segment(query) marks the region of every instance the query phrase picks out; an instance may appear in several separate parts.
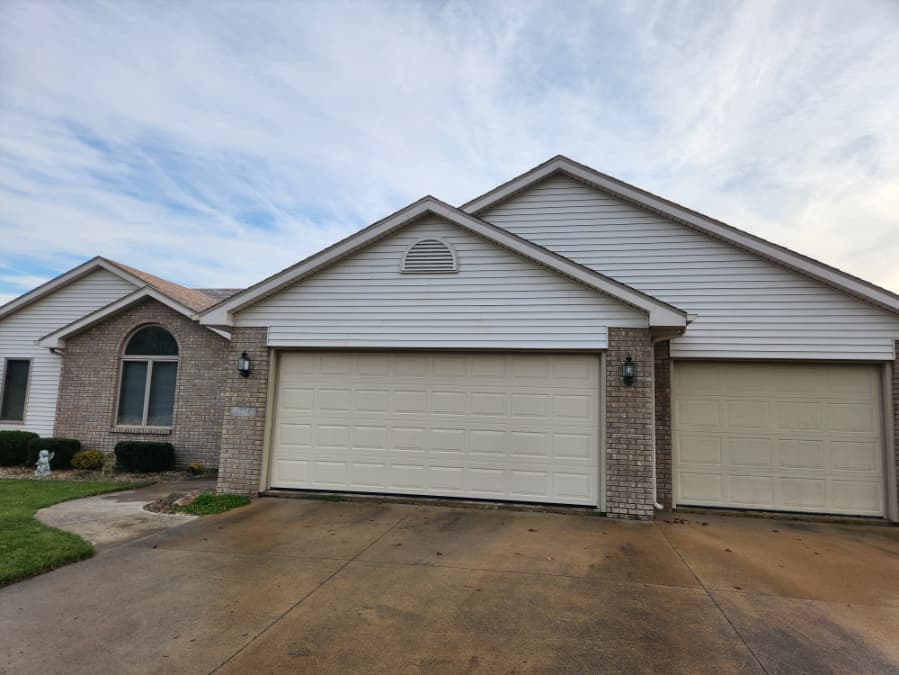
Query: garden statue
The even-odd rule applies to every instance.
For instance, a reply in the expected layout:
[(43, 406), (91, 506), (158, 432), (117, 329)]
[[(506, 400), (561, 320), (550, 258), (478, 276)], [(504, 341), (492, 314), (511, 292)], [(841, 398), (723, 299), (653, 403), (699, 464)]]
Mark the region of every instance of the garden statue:
[(41, 450), (39, 453), (39, 457), (36, 463), (35, 477), (40, 478), (47, 477), (51, 474), (50, 463), (55, 454), (46, 450)]

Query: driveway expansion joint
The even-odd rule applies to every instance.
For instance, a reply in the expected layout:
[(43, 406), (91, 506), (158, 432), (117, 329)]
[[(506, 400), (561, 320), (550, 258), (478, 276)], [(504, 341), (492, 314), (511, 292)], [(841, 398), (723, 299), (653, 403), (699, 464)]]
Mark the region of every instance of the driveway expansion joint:
[(659, 528), (664, 539), (694, 577), (702, 590), (714, 605), (745, 647), (763, 673), (769, 674), (768, 670), (763, 664), (756, 653), (748, 643), (743, 635), (724, 610), (713, 594), (678, 549), (668, 537), (663, 528)]

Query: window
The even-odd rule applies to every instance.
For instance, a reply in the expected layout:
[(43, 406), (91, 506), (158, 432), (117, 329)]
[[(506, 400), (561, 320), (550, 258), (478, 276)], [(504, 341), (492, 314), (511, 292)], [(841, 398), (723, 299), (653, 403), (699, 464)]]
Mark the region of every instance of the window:
[(172, 425), (177, 368), (178, 346), (173, 336), (160, 326), (147, 326), (135, 333), (128, 342), (123, 357), (117, 421), (120, 425), (168, 427)]
[(9, 421), (24, 421), (26, 395), (30, 366), (30, 360), (22, 360), (8, 359), (5, 365), (2, 392), (2, 403), (0, 403), (0, 420)]

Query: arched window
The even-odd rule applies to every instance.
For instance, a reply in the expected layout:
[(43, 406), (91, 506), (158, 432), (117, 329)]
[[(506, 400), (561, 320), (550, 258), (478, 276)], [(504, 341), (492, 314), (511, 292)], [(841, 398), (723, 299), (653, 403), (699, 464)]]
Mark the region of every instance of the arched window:
[(128, 341), (122, 359), (121, 382), (117, 418), (118, 425), (165, 427), (172, 425), (178, 355), (178, 346), (173, 336), (160, 326), (147, 326), (138, 330)]

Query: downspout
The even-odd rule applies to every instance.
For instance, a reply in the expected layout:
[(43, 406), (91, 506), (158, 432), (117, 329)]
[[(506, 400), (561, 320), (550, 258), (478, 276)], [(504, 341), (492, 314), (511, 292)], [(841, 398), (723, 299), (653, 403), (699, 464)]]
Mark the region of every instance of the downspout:
[[(673, 333), (653, 338), (651, 338), (652, 354), (652, 376), (653, 389), (651, 399), (652, 429), (652, 492), (653, 504), (656, 510), (663, 511), (664, 507), (658, 502), (657, 485), (657, 473), (656, 469), (657, 459), (656, 434), (656, 419), (655, 386), (656, 382), (655, 373), (655, 345), (660, 342), (674, 338), (684, 334), (686, 330), (686, 326)], [(693, 315), (688, 315), (688, 324), (692, 321)]]

